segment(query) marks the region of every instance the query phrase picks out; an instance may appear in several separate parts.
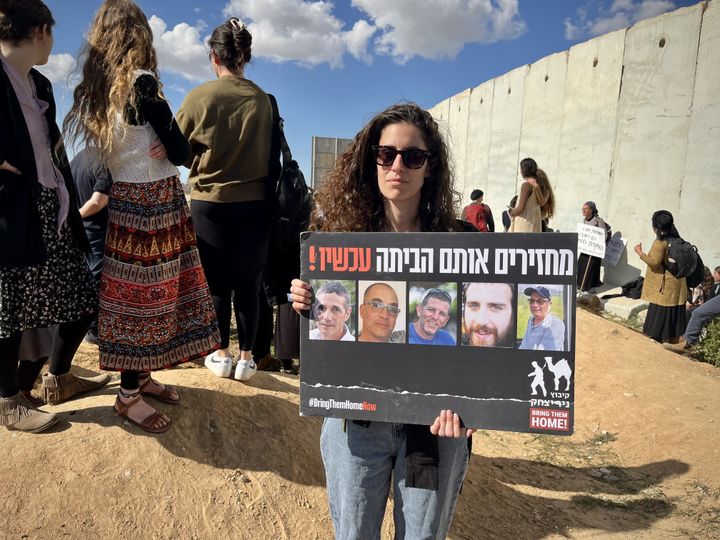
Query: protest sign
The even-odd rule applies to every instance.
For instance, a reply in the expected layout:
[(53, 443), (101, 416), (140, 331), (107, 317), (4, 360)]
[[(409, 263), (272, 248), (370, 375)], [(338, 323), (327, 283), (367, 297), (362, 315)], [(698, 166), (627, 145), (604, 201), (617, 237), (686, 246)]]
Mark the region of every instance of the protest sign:
[(577, 249), (579, 253), (583, 253), (594, 257), (603, 258), (605, 254), (605, 248), (606, 230), (601, 228), (581, 223), (577, 223), (578, 245)]
[(301, 245), (302, 279), (312, 285), (314, 293), (313, 308), (301, 321), (300, 414), (430, 425), (443, 408), (457, 412), (467, 427), (566, 435), (573, 432), (575, 344), (575, 299), (577, 235), (568, 233), (540, 234), (412, 233), (303, 233)]
[(604, 259), (604, 265), (616, 266), (623, 252), (626, 248), (627, 240), (623, 238), (617, 232), (611, 239), (606, 248)]

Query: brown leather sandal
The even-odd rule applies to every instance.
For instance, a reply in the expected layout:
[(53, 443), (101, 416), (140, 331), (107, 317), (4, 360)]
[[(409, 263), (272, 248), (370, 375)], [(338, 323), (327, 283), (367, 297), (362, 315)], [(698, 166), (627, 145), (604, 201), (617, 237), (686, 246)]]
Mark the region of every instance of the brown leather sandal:
[(126, 403), (122, 403), (119, 396), (116, 399), (114, 406), (115, 413), (116, 415), (124, 418), (131, 423), (150, 433), (157, 434), (167, 432), (172, 422), (169, 418), (164, 425), (159, 426), (155, 426), (156, 422), (163, 416), (163, 413), (157, 411), (141, 421), (133, 420), (127, 413), (132, 406), (142, 399), (142, 395), (138, 395)]
[[(163, 384), (153, 379), (150, 374), (139, 387), (139, 393), (143, 396), (152, 398), (165, 403), (174, 405), (179, 403), (181, 400), (178, 393), (177, 399), (172, 397), (172, 393), (174, 390), (177, 394), (177, 390), (172, 386)], [(164, 386), (163, 390), (159, 393), (151, 392), (145, 389), (146, 387), (153, 383)]]

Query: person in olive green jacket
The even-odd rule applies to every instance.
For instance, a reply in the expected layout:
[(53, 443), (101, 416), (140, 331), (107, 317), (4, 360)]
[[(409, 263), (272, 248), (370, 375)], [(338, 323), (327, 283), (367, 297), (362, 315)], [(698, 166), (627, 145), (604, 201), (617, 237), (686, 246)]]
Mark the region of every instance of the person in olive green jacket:
[(252, 37), (243, 23), (234, 17), (214, 29), (209, 40), (211, 66), (218, 79), (203, 84), (189, 92), (177, 114), (178, 125), (190, 143), (192, 156), (186, 165), (190, 170), (191, 210), (197, 236), (199, 252), (217, 314), (220, 330), (221, 348), (205, 358), (205, 364), (213, 374), (222, 377), (231, 376), (233, 359), (229, 351), (231, 312), (234, 308), (240, 352), (234, 374), (234, 379), (245, 381), (255, 374), (257, 367), (251, 357), (259, 319), (259, 291), (268, 248), (271, 228), (269, 198), (271, 183), (268, 178), (273, 117), (270, 99), (260, 87), (245, 77), (244, 70), (251, 57)]
[(666, 268), (668, 253), (668, 240), (680, 237), (674, 225), (673, 216), (669, 211), (661, 210), (654, 213), (652, 217), (652, 226), (657, 237), (654, 241), (648, 253), (643, 252), (641, 242), (635, 246), (635, 251), (638, 255), (647, 265), (647, 269), (640, 298), (650, 303), (643, 328), (643, 332), (654, 340), (660, 342), (676, 343), (683, 334), (686, 324), (686, 313), (685, 306), (688, 291), (685, 278), (675, 278)]

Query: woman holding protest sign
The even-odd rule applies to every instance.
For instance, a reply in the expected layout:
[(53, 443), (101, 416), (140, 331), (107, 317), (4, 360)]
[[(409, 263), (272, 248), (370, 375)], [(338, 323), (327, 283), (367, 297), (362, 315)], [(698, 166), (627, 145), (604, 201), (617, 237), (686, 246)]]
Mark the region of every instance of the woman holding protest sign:
[[(273, 117), (270, 99), (262, 89), (244, 75), (251, 58), (252, 35), (239, 19), (232, 17), (214, 29), (208, 42), (210, 64), (218, 79), (202, 84), (188, 93), (177, 115), (179, 126), (191, 143), (191, 155), (185, 165), (190, 169), (189, 182), (191, 186), (192, 216), (197, 232), (199, 250), (218, 318), (222, 347), (205, 358), (205, 365), (214, 375), (246, 381), (258, 371), (252, 356), (260, 316), (259, 291), (266, 261), (271, 228), (268, 198), (270, 183), (268, 179)], [(240, 350), (234, 373), (232, 371), (233, 358), (229, 350), (231, 314), (234, 309), (237, 326), (237, 336)]]
[[(464, 429), (457, 414), (444, 409), (430, 427), (378, 422), (359, 422), (326, 417), (321, 434), (321, 449), (326, 472), (329, 505), (337, 539), (379, 538), (391, 481), (394, 487), (395, 506), (394, 515), (396, 538), (446, 538), (458, 495), (467, 469), (471, 430)], [(340, 157), (316, 196), (317, 205), (311, 221), (310, 229), (327, 232), (442, 232), (472, 230), (456, 219), (455, 205), (460, 196), (453, 189), (453, 178), (449, 169), (447, 148), (431, 115), (416, 105), (411, 103), (392, 106), (376, 116), (362, 129)], [(310, 309), (313, 295), (309, 284), (296, 278), (291, 287), (293, 306), (298, 312)]]
[[(600, 278), (601, 258), (582, 253), (579, 257), (578, 262), (578, 268), (577, 281), (578, 289), (582, 291), (587, 291), (602, 285)], [(605, 231), (605, 244), (609, 243), (611, 236), (611, 232), (609, 227), (599, 215), (596, 204), (592, 201), (587, 201), (582, 207), (583, 223), (590, 226), (597, 227)]]

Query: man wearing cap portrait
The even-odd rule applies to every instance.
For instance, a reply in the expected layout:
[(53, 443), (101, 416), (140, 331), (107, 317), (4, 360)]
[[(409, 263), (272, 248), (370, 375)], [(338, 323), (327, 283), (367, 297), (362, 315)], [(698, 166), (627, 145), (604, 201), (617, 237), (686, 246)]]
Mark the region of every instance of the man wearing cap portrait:
[(519, 349), (542, 350), (549, 350), (560, 351), (564, 350), (565, 334), (565, 325), (563, 321), (552, 315), (550, 311), (552, 300), (551, 295), (547, 287), (539, 285), (525, 288), (524, 293), (528, 298), (531, 315), (528, 321), (526, 330)]

